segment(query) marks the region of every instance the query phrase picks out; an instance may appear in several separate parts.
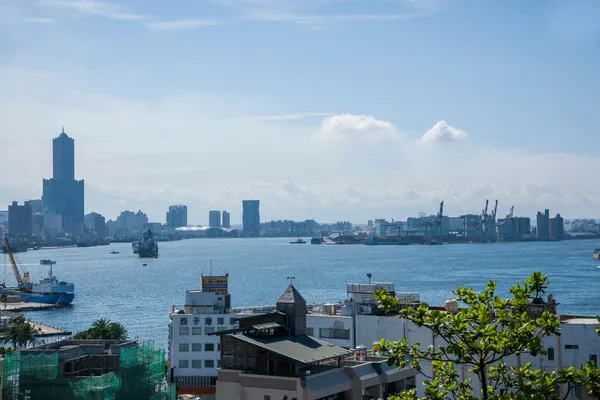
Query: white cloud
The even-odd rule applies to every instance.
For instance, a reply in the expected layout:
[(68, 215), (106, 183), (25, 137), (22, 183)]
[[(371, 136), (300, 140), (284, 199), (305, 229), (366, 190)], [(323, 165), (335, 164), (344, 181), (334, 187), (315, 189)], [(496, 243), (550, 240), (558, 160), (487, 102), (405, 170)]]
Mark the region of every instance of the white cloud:
[(50, 18), (42, 18), (34, 17), (30, 17), (28, 18), (24, 18), (23, 20), (24, 22), (41, 24), (54, 23), (55, 21), (54, 19)]
[(178, 30), (190, 30), (212, 26), (222, 25), (226, 22), (220, 20), (208, 19), (180, 19), (182, 20), (162, 21), (158, 21), (148, 22), (146, 25), (149, 29), (157, 31)]
[[(595, 216), (600, 207), (600, 188), (590, 185), (600, 167), (600, 158), (565, 154), (533, 154), (502, 149), (470, 148), (428, 148), (402, 138), (402, 134), (391, 122), (364, 115), (344, 114), (329, 116), (320, 124), (309, 119), (310, 126), (300, 125), (294, 119), (275, 124), (243, 117), (250, 115), (267, 115), (273, 108), (263, 100), (207, 96), (200, 93), (182, 94), (133, 100), (109, 93), (86, 91), (76, 78), (49, 73), (36, 73), (20, 68), (0, 70), (0, 102), (0, 132), (11, 132), (11, 140), (3, 143), (3, 163), (13, 167), (0, 183), (0, 210), (12, 200), (41, 196), (41, 180), (51, 175), (51, 141), (63, 125), (76, 142), (76, 176), (86, 180), (86, 211), (98, 211), (113, 219), (123, 209), (144, 209), (153, 220), (162, 221), (168, 203), (188, 203), (191, 223), (206, 223), (207, 211), (214, 208), (231, 210), (234, 222), (241, 221), (241, 199), (261, 198), (261, 215), (266, 219), (293, 219), (314, 218), (320, 221), (350, 220), (358, 222), (377, 217), (398, 219), (424, 212), (434, 213), (443, 199), (448, 215), (482, 211), (486, 198), (500, 200), (499, 215), (505, 215), (513, 204), (518, 215), (533, 216), (538, 209), (548, 208), (565, 216)], [(335, 136), (338, 140), (321, 140), (323, 133)], [(503, 168), (481, 168), (498, 165)]]
[(440, 120), (417, 141), (422, 144), (432, 144), (446, 142), (453, 142), (465, 140), (468, 136), (466, 132), (459, 129), (451, 126), (446, 122), (446, 121)]
[(385, 131), (389, 131), (394, 129), (393, 125), (387, 121), (379, 120), (369, 115), (340, 114), (325, 118), (322, 123), (321, 127), (321, 131), (324, 135), (329, 136), (338, 134), (369, 133)]
[(94, 0), (41, 0), (39, 4), (47, 7), (60, 8), (73, 11), (84, 16), (96, 16), (119, 20), (141, 20), (146, 18), (146, 16), (141, 14), (130, 13), (123, 10), (118, 4), (98, 1)]
[(303, 118), (320, 117), (325, 116), (329, 116), (334, 115), (331, 113), (314, 112), (312, 113), (301, 113), (278, 115), (260, 116), (248, 117), (247, 120), (264, 121), (270, 121), (291, 120), (295, 120)]

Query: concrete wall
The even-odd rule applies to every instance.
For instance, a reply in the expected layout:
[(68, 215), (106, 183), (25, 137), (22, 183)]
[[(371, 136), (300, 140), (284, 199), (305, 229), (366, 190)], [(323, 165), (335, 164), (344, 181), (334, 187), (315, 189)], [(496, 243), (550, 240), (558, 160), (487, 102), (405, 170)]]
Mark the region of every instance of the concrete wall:
[[(307, 328), (313, 328), (313, 337), (341, 347), (348, 348), (352, 348), (352, 340), (354, 331), (353, 326), (353, 318), (339, 315), (332, 316), (324, 315), (315, 315), (307, 314)], [(341, 339), (321, 338), (319, 333), (321, 328), (345, 329), (349, 330), (349, 339)]]

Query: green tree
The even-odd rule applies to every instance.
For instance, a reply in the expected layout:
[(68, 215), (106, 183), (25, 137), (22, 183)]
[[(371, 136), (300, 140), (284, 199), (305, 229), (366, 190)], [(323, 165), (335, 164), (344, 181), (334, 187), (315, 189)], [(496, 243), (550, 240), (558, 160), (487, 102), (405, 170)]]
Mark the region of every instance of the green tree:
[(110, 321), (103, 318), (93, 322), (89, 329), (76, 333), (73, 337), (74, 339), (95, 340), (125, 340), (128, 338), (127, 331), (123, 325), (119, 323)]
[[(455, 291), (456, 300), (466, 305), (455, 313), (448, 313), (437, 310), (431, 310), (427, 304), (414, 308), (399, 309), (398, 299), (382, 290), (375, 293), (380, 308), (388, 312), (399, 312), (399, 316), (413, 322), (417, 326), (431, 330), (435, 343), (443, 344), (422, 349), (419, 344), (409, 345), (406, 339), (395, 341), (382, 340), (374, 345), (374, 350), (390, 353), (388, 362), (402, 368), (411, 366), (425, 376), (423, 383), (426, 399), (450, 399), (470, 400), (480, 398), (486, 400), (530, 399), (535, 400), (558, 400), (567, 398), (570, 391), (577, 387), (585, 387), (593, 398), (600, 399), (600, 373), (595, 364), (590, 362), (578, 368), (570, 367), (549, 372), (534, 369), (531, 363), (516, 367), (507, 365), (503, 358), (528, 353), (533, 356), (546, 353), (542, 345), (542, 337), (560, 335), (560, 320), (547, 308), (542, 297), (548, 286), (547, 276), (537, 272), (510, 289), (511, 300), (504, 300), (495, 294), (496, 284), (490, 281), (484, 291), (480, 292), (462, 287)], [(466, 365), (470, 372), (476, 376), (481, 389), (477, 394), (473, 388), (472, 378), (462, 380), (455, 368)], [(396, 400), (417, 400), (416, 390), (410, 390), (389, 398)], [(431, 364), (433, 376), (426, 375), (421, 366), (422, 360)], [(562, 394), (558, 389), (562, 384), (566, 389)]]
[(26, 320), (21, 315), (12, 321), (12, 324), (5, 334), (3, 336), (4, 341), (7, 341), (11, 343), (14, 349), (22, 348), (35, 343), (35, 339), (38, 332), (35, 327), (31, 322)]

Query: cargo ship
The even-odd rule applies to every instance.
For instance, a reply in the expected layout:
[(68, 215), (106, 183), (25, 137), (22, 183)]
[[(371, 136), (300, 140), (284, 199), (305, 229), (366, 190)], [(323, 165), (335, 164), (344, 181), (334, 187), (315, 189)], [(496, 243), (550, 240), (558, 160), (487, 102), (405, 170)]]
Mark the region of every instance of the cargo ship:
[(2, 246), (2, 253), (8, 253), (7, 243), (9, 243), (12, 253), (26, 252), (28, 249), (28, 244), (23, 236), (13, 236), (9, 238), (5, 238), (5, 241)]
[(49, 276), (36, 283), (29, 282), (29, 273), (25, 271), (22, 277), (18, 266), (14, 258), (10, 244), (5, 240), (11, 265), (19, 287), (13, 288), (0, 285), (0, 294), (19, 296), (23, 302), (31, 302), (47, 304), (64, 305), (70, 304), (74, 298), (74, 284), (58, 280), (53, 274), (53, 266), (55, 262), (51, 261), (49, 264)]
[(153, 237), (151, 230), (147, 230), (144, 234), (142, 238), (138, 242), (138, 256), (141, 258), (154, 258), (158, 257), (158, 246)]
[(596, 260), (600, 260), (600, 248), (596, 248), (593, 253), (593, 259)]
[(323, 238), (321, 237), (314, 237), (312, 238), (311, 239), (311, 244), (322, 244), (323, 242)]

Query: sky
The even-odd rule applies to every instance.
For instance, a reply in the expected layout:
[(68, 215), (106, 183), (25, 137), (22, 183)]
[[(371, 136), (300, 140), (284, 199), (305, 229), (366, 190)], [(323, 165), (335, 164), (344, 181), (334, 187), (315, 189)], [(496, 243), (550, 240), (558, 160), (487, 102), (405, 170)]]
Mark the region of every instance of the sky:
[(315, 219), (320, 222), (348, 220), (361, 224), (372, 218), (402, 219), (423, 212), (433, 215), (443, 199), (447, 216), (482, 212), (486, 199), (499, 201), (498, 216), (504, 216), (515, 205), (515, 215), (532, 216), (544, 207), (567, 218), (600, 216), (600, 137), (598, 118), (600, 99), (600, 1), (448, 0), (90, 0), (0, 0), (0, 161), (0, 205), (41, 196), (42, 178), (52, 177), (51, 141), (64, 127), (76, 145), (76, 177), (86, 181), (86, 212), (96, 211), (113, 220), (123, 210), (144, 210), (152, 221), (163, 221), (169, 204), (186, 203), (191, 224), (207, 224), (209, 209), (230, 210), (233, 224), (241, 222), (241, 200), (261, 199), (261, 219)]

